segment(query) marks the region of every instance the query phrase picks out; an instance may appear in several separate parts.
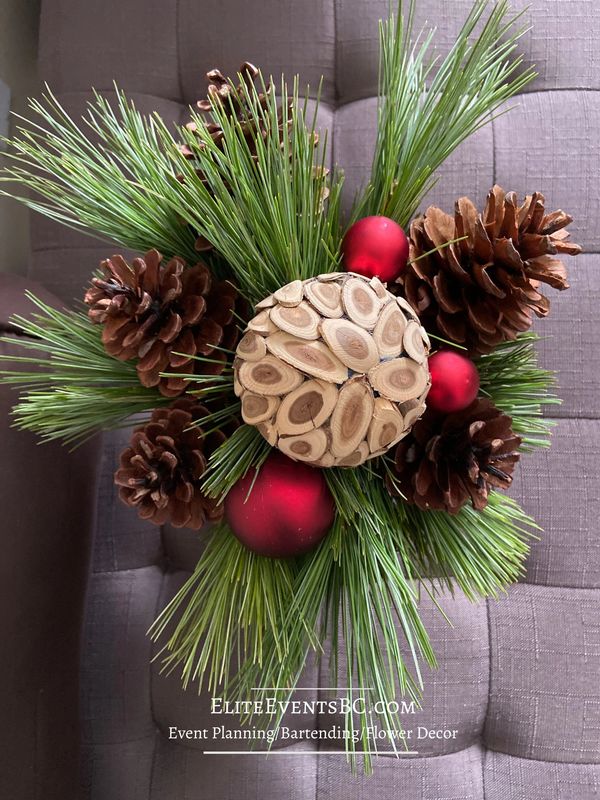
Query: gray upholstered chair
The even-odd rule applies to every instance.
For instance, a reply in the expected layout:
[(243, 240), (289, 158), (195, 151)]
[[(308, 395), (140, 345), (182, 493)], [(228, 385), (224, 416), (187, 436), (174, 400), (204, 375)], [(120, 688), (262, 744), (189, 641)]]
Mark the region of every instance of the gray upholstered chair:
[[(430, 610), (424, 611), (440, 661), (440, 671), (426, 675), (425, 705), (415, 724), (458, 729), (456, 739), (420, 742), (419, 757), (379, 758), (373, 778), (352, 778), (340, 755), (317, 755), (314, 741), (293, 745), (302, 755), (261, 758), (203, 756), (203, 742), (170, 742), (168, 727), (199, 728), (209, 724), (208, 697), (181, 693), (177, 677), (163, 678), (150, 665), (152, 646), (144, 634), (152, 619), (193, 567), (201, 547), (201, 536), (148, 526), (116, 501), (111, 474), (126, 433), (104, 437), (102, 452), (92, 446), (72, 458), (56, 448), (36, 449), (30, 436), (3, 431), (0, 481), (5, 545), (2, 566), (3, 679), (0, 684), (10, 716), (20, 719), (1, 756), (0, 796), (14, 800), (75, 798), (76, 742), (81, 742), (80, 797), (96, 800), (211, 800), (404, 798), (408, 800), (590, 800), (600, 795), (600, 495), (597, 475), (600, 450), (600, 351), (596, 345), (600, 288), (597, 255), (600, 244), (600, 137), (600, 17), (594, 0), (533, 0), (530, 16), (535, 29), (521, 42), (526, 61), (536, 63), (540, 75), (512, 111), (481, 131), (444, 166), (433, 198), (447, 210), (461, 193), (482, 202), (493, 181), (520, 192), (542, 188), (552, 207), (564, 207), (575, 215), (574, 236), (587, 250), (572, 266), (572, 289), (559, 299), (543, 329), (542, 361), (558, 372), (564, 404), (558, 410), (553, 449), (523, 459), (514, 493), (546, 530), (533, 546), (523, 581), (498, 600), (473, 606), (460, 593), (443, 601), (453, 628)], [(314, 86), (325, 76), (321, 121), (332, 129), (334, 158), (348, 173), (348, 197), (366, 175), (375, 133), (378, 18), (386, 14), (388, 0), (43, 0), (40, 47), (41, 73), (71, 112), (80, 113), (93, 87), (109, 94), (114, 78), (144, 111), (158, 110), (166, 119), (181, 120), (204, 87), (203, 74), (214, 65), (231, 72), (246, 58), (277, 74), (298, 72)], [(35, 217), (29, 276), (67, 304), (79, 296), (92, 267), (114, 249)], [(437, 24), (440, 49), (447, 48), (472, 0), (418, 0), (418, 16)], [(1, 319), (11, 310), (18, 290), (3, 277)], [(77, 726), (75, 695), (80, 688), (80, 722)]]

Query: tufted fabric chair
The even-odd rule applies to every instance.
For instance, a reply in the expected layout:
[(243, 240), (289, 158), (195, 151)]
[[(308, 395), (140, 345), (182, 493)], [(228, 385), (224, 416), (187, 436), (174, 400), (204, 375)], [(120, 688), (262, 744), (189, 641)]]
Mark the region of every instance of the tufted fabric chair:
[[(111, 474), (128, 432), (104, 436), (102, 451), (96, 445), (72, 458), (52, 449), (52, 487), (47, 486), (48, 467), (28, 437), (12, 434), (4, 474), (32, 474), (36, 485), (28, 512), (10, 500), (19, 489), (3, 483), (15, 542), (2, 567), (13, 590), (24, 570), (36, 601), (19, 607), (19, 620), (7, 620), (7, 636), (21, 630), (18, 660), (2, 667), (19, 687), (12, 710), (20, 715), (19, 734), (0, 784), (1, 797), (102, 800), (309, 800), (313, 798), (439, 800), (591, 800), (600, 796), (600, 495), (597, 475), (600, 450), (600, 351), (596, 345), (599, 301), (600, 195), (595, 188), (600, 168), (600, 18), (595, 0), (532, 0), (529, 16), (534, 28), (521, 42), (526, 64), (535, 63), (540, 76), (509, 112), (480, 131), (445, 164), (431, 200), (451, 211), (455, 197), (466, 194), (480, 204), (494, 181), (522, 193), (541, 188), (552, 208), (564, 207), (576, 217), (572, 235), (587, 251), (571, 264), (572, 289), (558, 300), (543, 327), (542, 362), (558, 372), (563, 405), (557, 409), (553, 448), (524, 458), (513, 493), (546, 531), (532, 547), (525, 578), (499, 599), (472, 605), (460, 593), (442, 600), (452, 628), (425, 601), (423, 611), (441, 665), (426, 676), (424, 709), (410, 722), (427, 727), (457, 729), (455, 739), (419, 741), (417, 757), (379, 757), (373, 777), (351, 777), (344, 759), (312, 741), (293, 744), (284, 756), (204, 756), (205, 742), (169, 740), (169, 728), (211, 727), (208, 696), (181, 691), (177, 676), (161, 677), (145, 630), (191, 571), (202, 549), (203, 535), (148, 526), (116, 501)], [(366, 177), (375, 137), (378, 19), (387, 14), (388, 0), (48, 0), (41, 3), (40, 70), (70, 113), (81, 113), (93, 87), (109, 94), (115, 79), (144, 112), (157, 111), (168, 120), (183, 121), (187, 106), (204, 93), (204, 73), (214, 65), (231, 74), (246, 59), (275, 75), (299, 73), (314, 89), (324, 75), (321, 122), (332, 130), (332, 156), (347, 172), (347, 200)], [(115, 249), (35, 217), (29, 276), (67, 304), (79, 296), (92, 268)], [(418, 0), (418, 20), (435, 23), (440, 51), (447, 51), (472, 0)], [(0, 319), (4, 319), (22, 286), (5, 286)], [(80, 740), (81, 776), (75, 789), (75, 740)], [(304, 685), (315, 686), (327, 678), (311, 670)], [(79, 686), (80, 726), (74, 717)]]

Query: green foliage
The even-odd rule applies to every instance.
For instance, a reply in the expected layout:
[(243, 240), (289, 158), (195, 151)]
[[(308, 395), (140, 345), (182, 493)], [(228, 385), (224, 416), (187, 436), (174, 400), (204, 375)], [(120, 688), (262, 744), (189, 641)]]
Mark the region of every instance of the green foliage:
[[(211, 117), (223, 130), (224, 149), (219, 149), (199, 114), (191, 113), (196, 133), (182, 127), (178, 132), (194, 156), (193, 161), (182, 161), (164, 124), (156, 121), (163, 148), (184, 177), (177, 189), (176, 211), (212, 243), (227, 262), (237, 283), (250, 301), (257, 302), (286, 283), (330, 271), (334, 267), (340, 236), (339, 206), (342, 178), (337, 172), (331, 182), (325, 171), (326, 141), (316, 149), (316, 107), (311, 117), (306, 101), (300, 100), (297, 78), (291, 95), (283, 79), (277, 95), (264, 86), (250, 87), (242, 81), (242, 96), (232, 81), (231, 92), (249, 110), (255, 129), (270, 132), (267, 136), (255, 135), (251, 149), (244, 129), (237, 118), (232, 118), (227, 105), (214, 98)], [(261, 104), (259, 90), (266, 98)]]
[(540, 337), (533, 333), (519, 335), (516, 341), (502, 343), (490, 354), (481, 357), (476, 361), (480, 377), (481, 393), (491, 397), (495, 405), (513, 418), (513, 430), (523, 437), (523, 450), (530, 450), (537, 447), (548, 447), (551, 429), (554, 423), (549, 419), (543, 417), (543, 407), (557, 405), (561, 402), (552, 392), (555, 385), (554, 372), (539, 368), (537, 354), (535, 346)]
[[(117, 427), (138, 412), (149, 411), (170, 401), (154, 390), (140, 385), (134, 363), (118, 361), (107, 354), (101, 340), (101, 328), (92, 324), (84, 312), (55, 310), (29, 293), (28, 298), (41, 311), (26, 319), (16, 314), (11, 320), (12, 325), (22, 330), (24, 335), (5, 337), (1, 340), (26, 351), (23, 355), (0, 355), (0, 360), (11, 365), (0, 372), (0, 383), (18, 386), (25, 391), (13, 412), (18, 426), (37, 433), (47, 440), (60, 439), (67, 443), (79, 442), (99, 430)], [(40, 352), (46, 354), (47, 358), (40, 358)]]
[(519, 16), (511, 16), (508, 1), (500, 0), (485, 18), (490, 5), (488, 0), (476, 0), (449, 53), (442, 60), (434, 55), (434, 30), (423, 30), (415, 37), (414, 20), (416, 0), (408, 0), (406, 16), (402, 12), (402, 2), (397, 17), (381, 23), (380, 70), (380, 101), (377, 138), (370, 183), (357, 204), (353, 217), (384, 213), (405, 226), (417, 210), (422, 198), (435, 182), (434, 173), (453, 151), (472, 134), (486, 124), (503, 103), (527, 85), (536, 76), (532, 69), (521, 70), (522, 56), (514, 56), (517, 44), (525, 29), (518, 26)]
[(78, 123), (71, 118), (48, 87), (41, 101), (30, 100), (32, 119), (23, 118), (16, 137), (8, 142), (9, 150), (3, 155), (9, 163), (0, 173), (0, 182), (31, 190), (31, 196), (18, 194), (11, 188), (1, 193), (13, 197), (32, 209), (67, 226), (142, 252), (154, 246), (166, 256), (178, 255), (196, 262), (199, 255), (194, 250), (195, 235), (173, 212), (172, 200), (177, 187), (171, 161), (162, 154), (155, 124), (143, 116), (119, 92), (116, 111), (98, 92), (88, 105), (86, 116)]
[(222, 500), (233, 486), (244, 476), (251, 467), (260, 468), (266, 459), (271, 449), (256, 427), (248, 425), (242, 425), (210, 456), (209, 467), (203, 483), (203, 488), (208, 497)]
[[(85, 312), (54, 309), (28, 292), (29, 299), (41, 311), (26, 318), (14, 314), (10, 323), (23, 332), (19, 335), (0, 339), (24, 351), (23, 355), (0, 355), (0, 362), (7, 363), (7, 368), (0, 371), (0, 383), (20, 387), (21, 396), (13, 411), (17, 427), (38, 433), (45, 440), (59, 439), (68, 444), (77, 444), (99, 431), (130, 425), (132, 416), (171, 403), (173, 398), (163, 397), (156, 388), (146, 388), (140, 384), (134, 361), (121, 361), (108, 355), (101, 341), (102, 326), (92, 324)], [(198, 395), (210, 407), (212, 396), (233, 391), (232, 370), (228, 369), (218, 376), (195, 375), (189, 393)], [(237, 402), (225, 407), (220, 407), (202, 419), (204, 431), (231, 417), (240, 408)], [(201, 362), (211, 360), (198, 357)]]
[(261, 671), (265, 660), (274, 654), (285, 663), (290, 646), (286, 630), (280, 627), (280, 621), (284, 619), (292, 602), (295, 567), (293, 561), (266, 558), (250, 553), (231, 533), (224, 524), (216, 527), (194, 573), (153, 624), (151, 634), (154, 639), (168, 637), (162, 652), (166, 671), (180, 667), (184, 686), (196, 681), (199, 690), (205, 680), (210, 692), (222, 686), (226, 695), (231, 672), (238, 662), (256, 666)]
[(479, 512), (467, 504), (454, 516), (438, 511), (422, 511), (415, 506), (399, 503), (398, 513), (402, 521), (401, 526), (410, 543), (411, 560), (415, 571), (422, 575), (432, 577), (434, 586), (437, 582), (451, 591), (457, 586), (472, 600), (488, 596), (495, 597), (522, 574), (524, 559), (528, 551), (528, 541), (537, 527), (532, 519), (526, 515), (515, 501), (499, 492), (492, 491), (485, 509)]
[[(224, 146), (221, 150), (212, 137), (204, 118), (191, 111), (191, 119), (196, 125), (196, 134), (183, 125), (174, 130), (157, 116), (145, 117), (118, 91), (116, 111), (100, 94), (89, 104), (84, 128), (72, 121), (48, 89), (43, 102), (31, 101), (30, 107), (42, 124), (31, 122), (20, 128), (7, 157), (13, 165), (2, 170), (0, 180), (32, 189), (34, 198), (15, 196), (27, 206), (69, 226), (104, 236), (141, 252), (153, 245), (166, 256), (179, 255), (196, 262), (193, 230), (209, 239), (249, 300), (256, 302), (289, 281), (329, 271), (334, 266), (340, 237), (339, 206), (342, 178), (337, 174), (332, 182), (325, 171), (326, 141), (316, 149), (316, 108), (311, 116), (306, 101), (300, 101), (297, 79), (290, 97), (285, 81), (281, 83), (279, 98), (269, 90), (266, 105), (261, 104), (258, 89), (244, 85), (242, 98), (232, 81), (231, 91), (251, 110), (255, 129), (272, 131), (273, 135), (253, 139), (259, 160), (255, 159), (240, 122), (228, 113), (229, 107), (214, 99), (210, 119), (223, 128)], [(188, 161), (180, 151), (184, 141), (195, 157)], [(92, 133), (99, 143), (92, 143), (88, 135)]]

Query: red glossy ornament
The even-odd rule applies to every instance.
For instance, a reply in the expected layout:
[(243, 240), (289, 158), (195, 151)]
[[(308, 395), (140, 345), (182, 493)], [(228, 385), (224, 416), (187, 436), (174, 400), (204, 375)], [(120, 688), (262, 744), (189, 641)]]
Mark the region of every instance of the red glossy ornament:
[(292, 460), (273, 450), (260, 470), (253, 486), (255, 471), (251, 470), (230, 490), (225, 501), (225, 517), (235, 536), (249, 549), (258, 554), (275, 558), (298, 556), (312, 550), (325, 536), (333, 523), (335, 512), (334, 500), (320, 470)]
[(428, 359), (432, 385), (427, 398), (427, 406), (440, 412), (447, 413), (457, 412), (467, 407), (477, 396), (480, 384), (479, 375), (474, 363), (468, 358), (450, 350), (440, 350)]
[(355, 272), (368, 278), (377, 277), (384, 282), (390, 282), (396, 279), (406, 266), (409, 254), (409, 245), (407, 237), (401, 226), (391, 219), (384, 216), (371, 216), (360, 219), (350, 227), (343, 239), (342, 246), (343, 263), (347, 271)]

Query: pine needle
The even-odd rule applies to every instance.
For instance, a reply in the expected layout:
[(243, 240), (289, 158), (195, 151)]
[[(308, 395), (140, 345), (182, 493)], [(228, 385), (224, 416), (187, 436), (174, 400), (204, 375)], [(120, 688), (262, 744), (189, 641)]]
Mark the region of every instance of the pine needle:
[(511, 15), (508, 0), (501, 0), (490, 8), (489, 0), (476, 0), (449, 53), (442, 59), (435, 56), (434, 29), (425, 29), (415, 35), (414, 24), (415, 0), (408, 0), (406, 14), (400, 1), (397, 15), (380, 24), (380, 70), (378, 131), (370, 183), (356, 205), (352, 219), (372, 214), (385, 214), (405, 227), (416, 212), (423, 197), (435, 183), (434, 173), (457, 147), (491, 119), (505, 102), (523, 89), (536, 76), (533, 68), (522, 70), (522, 56), (515, 56), (516, 45), (527, 29), (520, 24), (521, 14)]
[(59, 439), (68, 444), (79, 443), (98, 431), (129, 424), (132, 416), (169, 403), (157, 390), (144, 387), (140, 384), (134, 363), (120, 361), (107, 354), (101, 340), (101, 327), (92, 324), (86, 313), (74, 311), (59, 311), (49, 306), (28, 292), (27, 297), (41, 311), (27, 318), (16, 315), (11, 318), (10, 323), (25, 335), (3, 337), (3, 341), (23, 351), (23, 355), (1, 355), (0, 360), (8, 365), (0, 371), (0, 383), (20, 387), (22, 394), (13, 411), (17, 427), (38, 433), (45, 440)]
[(536, 448), (549, 446), (551, 430), (554, 425), (553, 421), (543, 417), (544, 406), (560, 405), (561, 401), (552, 391), (556, 384), (554, 373), (539, 367), (535, 344), (541, 338), (532, 332), (519, 335), (515, 341), (501, 343), (492, 353), (480, 357), (476, 362), (479, 372), (481, 393), (490, 397), (497, 407), (513, 418), (513, 428), (523, 439), (522, 449), (527, 451)]

